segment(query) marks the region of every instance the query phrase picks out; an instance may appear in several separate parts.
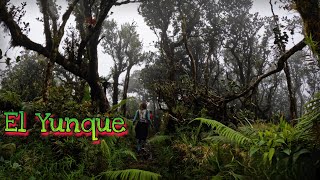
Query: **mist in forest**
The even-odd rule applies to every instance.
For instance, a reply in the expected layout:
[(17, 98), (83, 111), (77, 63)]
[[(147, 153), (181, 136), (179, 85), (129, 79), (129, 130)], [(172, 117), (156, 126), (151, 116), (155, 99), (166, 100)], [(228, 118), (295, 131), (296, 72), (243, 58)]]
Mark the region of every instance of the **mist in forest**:
[[(319, 2), (299, 0), (141, 0), (115, 0), (111, 1), (93, 0), (33, 0), (28, 2), (0, 0), (0, 179), (15, 179), (25, 177), (32, 179), (103, 179), (252, 179), (316, 179), (319, 175), (319, 164), (320, 74), (319, 70), (320, 36)], [(120, 119), (126, 134), (105, 136), (109, 131), (119, 132), (109, 119)], [(52, 132), (45, 135), (36, 132), (46, 132), (44, 119), (50, 120)], [(104, 119), (114, 127), (99, 127)], [(87, 135), (98, 141), (93, 145)], [(87, 127), (85, 121), (90, 121), (91, 125)], [(16, 114), (16, 120), (9, 119)], [(41, 114), (45, 115), (41, 121)]]

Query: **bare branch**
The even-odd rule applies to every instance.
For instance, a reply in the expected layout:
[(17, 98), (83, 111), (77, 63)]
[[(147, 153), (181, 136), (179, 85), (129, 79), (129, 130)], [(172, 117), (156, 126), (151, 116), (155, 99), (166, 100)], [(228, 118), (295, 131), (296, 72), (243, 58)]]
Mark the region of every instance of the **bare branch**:
[(101, 13), (100, 13), (96, 24), (87, 35), (80, 43), (78, 51), (78, 55), (77, 60), (79, 62), (81, 62), (81, 59), (84, 52), (84, 50), (87, 44), (91, 39), (93, 36), (94, 38), (94, 34), (100, 31), (103, 23), (107, 16), (111, 8), (114, 4), (113, 2), (105, 1), (101, 1), (100, 6)]
[(138, 3), (142, 1), (140, 0), (126, 0), (121, 2), (117, 2), (113, 5), (118, 6), (125, 4), (134, 3)]
[(69, 19), (72, 12), (75, 6), (79, 1), (80, 0), (74, 0), (72, 4), (70, 4), (68, 8), (64, 14), (63, 13), (62, 19), (63, 21), (58, 31), (58, 36), (59, 42), (60, 42), (63, 36), (64, 32), (65, 26), (68, 20)]
[[(20, 46), (25, 48), (29, 50), (32, 50), (41, 54), (48, 58), (50, 58), (51, 54), (51, 49), (44, 47), (40, 44), (36, 43), (28, 38), (22, 31), (20, 27), (18, 25), (14, 20), (12, 16), (8, 11), (6, 5), (6, 0), (0, 0), (0, 22), (4, 24), (9, 30), (11, 35), (12, 41), (12, 45), (15, 46)], [(79, 66), (69, 61), (63, 56), (62, 56), (59, 52), (56, 57), (55, 62), (62, 66), (67, 70), (78, 76), (83, 78), (87, 76), (87, 71), (85, 70), (80, 70)]]
[(225, 98), (224, 99), (225, 102), (230, 102), (241, 97), (242, 97), (248, 93), (252, 90), (264, 79), (270, 76), (283, 70), (285, 65), (285, 62), (296, 52), (301, 50), (306, 46), (305, 39), (304, 39), (294, 46), (280, 57), (277, 63), (277, 65), (276, 69), (271, 70), (257, 78), (247, 89), (240, 93), (236, 95), (229, 96)]
[(40, 3), (41, 3), (41, 7), (43, 15), (44, 25), (44, 31), (46, 39), (46, 46), (49, 48), (53, 47), (52, 46), (52, 36), (50, 28), (49, 19), (48, 8), (48, 4), (46, 0), (41, 0)]

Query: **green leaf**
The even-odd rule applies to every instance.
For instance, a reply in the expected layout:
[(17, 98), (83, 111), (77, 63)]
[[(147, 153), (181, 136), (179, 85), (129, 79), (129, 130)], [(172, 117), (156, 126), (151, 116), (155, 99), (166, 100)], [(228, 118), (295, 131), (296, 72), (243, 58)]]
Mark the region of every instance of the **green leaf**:
[(260, 146), (264, 145), (266, 141), (262, 140), (260, 141), (259, 141), (258, 145)]
[(28, 179), (31, 180), (35, 180), (37, 179), (33, 176), (32, 176)]
[(233, 172), (231, 172), (231, 174), (235, 180), (241, 180), (246, 178), (242, 175), (237, 174)]
[(250, 154), (250, 157), (254, 154), (260, 149), (257, 147), (252, 146), (250, 149), (249, 156)]
[(284, 140), (285, 139), (278, 139), (274, 141), (277, 143), (286, 144)]
[(12, 168), (15, 169), (19, 168), (21, 165), (15, 162), (14, 164), (13, 162)]
[(288, 148), (286, 149), (283, 150), (283, 151), (285, 154), (290, 155), (291, 154), (291, 150)]
[(295, 163), (300, 156), (300, 155), (308, 153), (310, 153), (310, 151), (306, 149), (302, 149), (298, 151), (299, 152), (294, 153), (293, 158), (293, 164), (295, 164)]
[[(157, 135), (153, 137), (148, 140), (149, 143), (154, 144), (165, 142), (166, 140), (170, 140), (172, 138), (170, 136), (166, 135)], [(210, 138), (212, 138), (211, 136)]]
[(271, 147), (273, 144), (273, 139), (270, 139), (267, 144), (268, 147)]
[(161, 178), (161, 175), (156, 173), (151, 172), (137, 169), (125, 169), (127, 170), (109, 171), (100, 174), (107, 176), (106, 177), (106, 179), (145, 179), (156, 180)]
[(121, 100), (120, 103), (117, 104), (112, 106), (110, 110), (109, 109), (108, 113), (113, 113), (114, 112), (120, 107), (127, 103), (128, 99), (129, 100), (134, 98), (130, 97), (129, 98)]
[(241, 133), (232, 129), (233, 128), (228, 127), (221, 123), (217, 121), (203, 118), (197, 118), (194, 120), (197, 120), (204, 124), (205, 124), (212, 127), (219, 135), (225, 137), (230, 140), (238, 144), (240, 144), (251, 143), (252, 141), (251, 139), (245, 136)]
[(111, 153), (111, 151), (108, 145), (105, 140), (101, 140), (101, 147), (100, 145), (103, 156), (107, 159), (110, 159)]
[(124, 150), (120, 152), (121, 154), (132, 157), (134, 160), (138, 161), (138, 160), (134, 152), (130, 150)]
[(315, 131), (313, 130), (317, 125), (320, 121), (320, 92), (319, 92), (315, 94), (313, 99), (307, 103), (305, 104), (305, 108), (306, 112), (299, 120), (298, 124), (295, 127), (296, 131), (297, 129), (296, 135), (298, 138), (298, 139), (310, 141), (317, 141)]
[(214, 176), (213, 175), (212, 180), (223, 180), (223, 177), (218, 175)]
[(276, 149), (272, 148), (269, 150), (268, 157), (269, 161), (271, 162), (272, 159), (275, 152), (275, 150)]
[(268, 156), (268, 152), (265, 152), (263, 155), (263, 163), (266, 164)]

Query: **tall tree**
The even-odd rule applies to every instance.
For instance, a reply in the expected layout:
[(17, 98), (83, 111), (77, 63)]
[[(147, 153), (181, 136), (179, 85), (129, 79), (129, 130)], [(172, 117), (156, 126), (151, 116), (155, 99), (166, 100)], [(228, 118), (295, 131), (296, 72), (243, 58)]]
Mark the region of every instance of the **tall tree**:
[[(293, 91), (293, 87), (292, 80), (289, 63), (286, 61), (284, 64), (284, 71), (285, 73), (288, 90), (288, 94), (290, 105), (290, 116), (291, 120), (296, 119), (297, 117), (297, 105), (295, 93)], [(281, 28), (279, 23), (279, 19), (277, 15), (275, 15), (273, 8), (272, 0), (270, 0), (269, 3), (271, 7), (271, 11), (272, 11), (275, 24), (274, 32), (275, 34), (275, 41), (274, 43), (278, 46), (280, 53), (280, 54), (284, 54), (286, 51), (286, 44), (288, 41), (288, 36), (286, 32), (283, 32), (282, 34)]]
[(21, 54), (20, 58), (20, 62), (19, 62), (13, 67), (3, 71), (2, 70), (0, 74), (1, 84), (1, 89), (8, 91), (14, 92), (21, 96), (21, 100), (25, 102), (32, 101), (36, 98), (40, 97), (43, 87), (41, 81), (35, 81), (35, 79), (45, 79), (45, 74), (44, 70), (46, 69), (46, 58), (40, 55), (40, 56), (33, 52), (26, 51)]
[[(127, 99), (128, 88), (129, 86), (131, 69), (132, 69), (134, 65), (136, 65), (146, 59), (146, 54), (142, 52), (143, 46), (142, 42), (139, 40), (139, 36), (137, 32), (136, 31), (134, 26), (132, 26), (126, 30), (129, 31), (125, 34), (129, 37), (125, 37), (128, 38), (130, 42), (127, 49), (125, 50), (126, 52), (125, 53), (127, 56), (127, 62), (126, 62), (128, 65), (126, 72), (124, 83), (122, 99)], [(122, 107), (122, 112), (125, 116), (126, 114), (126, 105), (125, 103)]]
[[(130, 0), (122, 1), (92, 1), (88, 2), (83, 0), (74, 0), (68, 5), (60, 20), (59, 16), (54, 18), (49, 18), (53, 13), (50, 7), (51, 4), (55, 5), (55, 1), (41, 1), (41, 11), (43, 15), (43, 25), (46, 42), (45, 46), (42, 45), (31, 40), (25, 33), (23, 25), (19, 16), (23, 15), (23, 11), (19, 10), (19, 7), (12, 4), (6, 0), (0, 0), (0, 21), (9, 31), (12, 39), (11, 44), (14, 46), (21, 46), (29, 50), (33, 50), (43, 55), (49, 59), (65, 68), (67, 70), (87, 81), (91, 89), (91, 97), (93, 101), (97, 103), (100, 111), (104, 112), (109, 108), (109, 104), (103, 91), (103, 87), (99, 84), (97, 47), (99, 43), (99, 39), (101, 32), (101, 28), (111, 8), (116, 5), (126, 4), (131, 2)], [(75, 8), (80, 3), (83, 5), (86, 12), (82, 17), (83, 23), (85, 19), (89, 20), (88, 26), (86, 28), (84, 34), (82, 31), (79, 42), (75, 48), (76, 52), (72, 56), (59, 52), (59, 47), (61, 46), (67, 22)], [(91, 10), (94, 8), (93, 4), (97, 4), (98, 6), (94, 18)], [(87, 53), (88, 61), (86, 62), (82, 61), (86, 52)], [(79, 19), (76, 20), (81, 23)]]
[(129, 82), (130, 72), (133, 66), (143, 60), (142, 51), (142, 43), (139, 39), (138, 33), (136, 31), (134, 22), (131, 24), (127, 23), (123, 24), (119, 29), (117, 23), (113, 20), (111, 21), (106, 21), (104, 26), (103, 37), (102, 43), (105, 51), (104, 52), (109, 54), (112, 58), (114, 62), (114, 65), (112, 69), (113, 87), (113, 97), (112, 95), (113, 105), (118, 104), (119, 92), (119, 78), (122, 72), (128, 71), (125, 78), (123, 99), (126, 99), (126, 96)]
[(291, 3), (294, 3), (292, 7), (298, 11), (303, 21), (303, 24), (305, 32), (305, 37), (306, 37), (313, 41), (309, 45), (315, 54), (318, 58), (319, 62), (320, 60), (320, 30), (319, 32), (320, 24), (320, 2), (317, 0), (303, 1), (305, 0), (291, 0)]

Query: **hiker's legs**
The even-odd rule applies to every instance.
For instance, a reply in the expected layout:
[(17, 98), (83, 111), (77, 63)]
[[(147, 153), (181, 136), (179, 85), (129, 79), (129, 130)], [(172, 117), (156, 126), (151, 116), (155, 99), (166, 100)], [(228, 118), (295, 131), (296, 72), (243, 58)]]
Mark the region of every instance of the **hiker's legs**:
[(145, 146), (146, 140), (144, 139), (142, 140), (141, 141), (141, 148), (145, 148)]
[(140, 151), (141, 149), (141, 140), (139, 139), (137, 139), (137, 151)]

